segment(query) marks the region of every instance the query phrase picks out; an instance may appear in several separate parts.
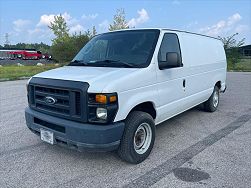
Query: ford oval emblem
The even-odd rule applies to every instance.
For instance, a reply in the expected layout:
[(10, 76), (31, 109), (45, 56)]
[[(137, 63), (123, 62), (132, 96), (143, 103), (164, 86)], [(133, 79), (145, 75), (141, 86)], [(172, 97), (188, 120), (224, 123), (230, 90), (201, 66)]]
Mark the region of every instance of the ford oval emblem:
[(50, 104), (51, 105), (56, 103), (56, 99), (52, 98), (54, 97), (47, 96), (46, 98), (45, 96), (45, 102), (46, 104)]

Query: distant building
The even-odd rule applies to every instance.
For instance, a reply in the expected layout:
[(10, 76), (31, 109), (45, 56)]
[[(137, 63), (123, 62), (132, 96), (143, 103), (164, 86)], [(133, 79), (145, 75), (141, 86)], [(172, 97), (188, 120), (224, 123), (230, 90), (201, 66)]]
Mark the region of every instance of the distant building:
[(239, 47), (239, 51), (241, 55), (245, 58), (251, 58), (251, 45), (247, 45)]

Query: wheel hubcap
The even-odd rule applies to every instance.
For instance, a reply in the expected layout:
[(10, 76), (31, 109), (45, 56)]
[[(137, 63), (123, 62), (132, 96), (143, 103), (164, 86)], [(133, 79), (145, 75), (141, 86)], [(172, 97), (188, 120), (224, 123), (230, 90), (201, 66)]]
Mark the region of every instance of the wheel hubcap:
[(215, 90), (213, 97), (213, 103), (214, 107), (217, 107), (219, 102), (219, 93), (216, 91)]
[(141, 154), (145, 153), (148, 149), (151, 143), (152, 137), (152, 131), (150, 125), (147, 123), (142, 123), (137, 129), (134, 135), (134, 147), (135, 151), (139, 154)]

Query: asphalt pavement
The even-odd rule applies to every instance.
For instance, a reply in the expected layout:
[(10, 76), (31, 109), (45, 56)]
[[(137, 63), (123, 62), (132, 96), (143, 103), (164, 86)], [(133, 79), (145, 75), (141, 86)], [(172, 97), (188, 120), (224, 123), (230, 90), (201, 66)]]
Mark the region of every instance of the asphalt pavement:
[(163, 187), (250, 187), (251, 183), (251, 73), (227, 73), (227, 91), (221, 94), (219, 107), (217, 111), (213, 113), (204, 112), (200, 107), (196, 107), (173, 118), (157, 126), (155, 146), (147, 160), (137, 165), (129, 164), (120, 160), (115, 152), (99, 153), (79, 152), (42, 142), (39, 137), (29, 131), (25, 123), (24, 110), (27, 105), (26, 92), (26, 80), (0, 82), (0, 188), (11, 187), (100, 187), (150, 187), (154, 188)]

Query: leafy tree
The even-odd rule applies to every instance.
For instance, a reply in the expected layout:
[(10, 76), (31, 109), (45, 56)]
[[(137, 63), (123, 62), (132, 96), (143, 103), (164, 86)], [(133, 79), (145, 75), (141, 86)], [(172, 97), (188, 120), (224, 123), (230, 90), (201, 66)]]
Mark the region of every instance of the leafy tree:
[(97, 33), (95, 26), (93, 26), (92, 31), (92, 36), (95, 36)]
[(91, 32), (89, 30), (84, 33), (79, 32), (79, 34), (76, 33), (72, 35), (69, 34), (69, 29), (65, 20), (60, 14), (59, 16), (55, 16), (55, 20), (53, 21), (49, 27), (53, 32), (55, 34), (56, 38), (52, 40), (53, 42), (51, 48), (52, 55), (55, 60), (61, 63), (65, 63), (71, 61), (73, 58), (78, 52), (89, 40), (91, 36)]
[(54, 59), (61, 63), (65, 63), (71, 61), (74, 57), (79, 51), (90, 39), (90, 38), (86, 33), (84, 34), (78, 33), (80, 34), (75, 34), (71, 36), (67, 37), (66, 36), (63, 40), (59, 40), (56, 42), (54, 42), (51, 48), (51, 51)]
[(90, 39), (92, 37), (92, 33), (88, 28), (86, 32), (85, 30), (85, 35), (87, 35)]
[(126, 20), (125, 16), (125, 12), (124, 9), (117, 9), (116, 14), (114, 16), (113, 25), (112, 23), (109, 27), (109, 31), (117, 30), (121, 29), (125, 29), (129, 28), (128, 23)]
[(8, 48), (19, 49), (23, 50), (21, 49), (35, 49), (42, 52), (43, 53), (50, 53), (50, 46), (46, 44), (41, 42), (42, 43), (19, 43), (12, 45), (6, 45), (2, 48)]
[(56, 38), (52, 40), (53, 44), (52, 42), (51, 50), (53, 58), (59, 62), (60, 63), (66, 63), (72, 60), (74, 57), (79, 51), (93, 36), (97, 34), (97, 32), (95, 26), (93, 26), (92, 30), (88, 30), (83, 33), (82, 32), (71, 34), (69, 33), (69, 29), (65, 20), (60, 14), (59, 16), (55, 16), (55, 18), (53, 22), (52, 21), (49, 27), (53, 32), (55, 34)]
[(222, 41), (224, 45), (224, 49), (228, 49), (236, 47), (238, 47), (242, 46), (245, 42), (244, 43), (245, 39), (246, 38), (243, 38), (239, 41), (238, 41), (234, 38), (239, 34), (237, 33), (236, 33), (232, 35), (227, 37), (222, 37), (218, 36), (218, 38)]
[(69, 29), (65, 20), (61, 14), (58, 16), (54, 16), (54, 21), (50, 23), (50, 26), (48, 26), (53, 32), (56, 37), (53, 42), (56, 40), (62, 40), (67, 37), (69, 37)]
[(245, 38), (242, 38), (242, 39), (238, 41), (234, 38), (239, 34), (237, 33), (236, 33), (232, 35), (227, 37), (222, 37), (218, 36), (218, 37), (222, 42), (223, 43), (227, 58), (228, 64), (228, 68), (231, 69), (232, 67), (235, 68), (236, 64), (240, 62), (241, 58), (239, 57), (241, 56), (239, 51), (239, 47), (241, 47), (245, 42)]

